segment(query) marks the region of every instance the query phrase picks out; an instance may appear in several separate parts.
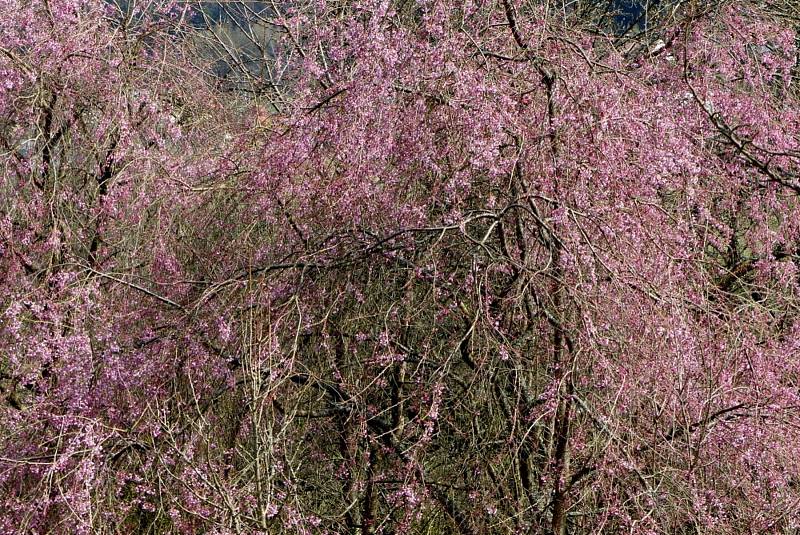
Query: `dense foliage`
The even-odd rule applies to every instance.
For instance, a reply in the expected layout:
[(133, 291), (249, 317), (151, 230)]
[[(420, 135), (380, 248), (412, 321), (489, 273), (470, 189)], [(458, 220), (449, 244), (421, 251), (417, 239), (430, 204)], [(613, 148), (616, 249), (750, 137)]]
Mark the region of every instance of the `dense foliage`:
[(800, 129), (793, 3), (658, 1), (622, 27), (611, 2), (314, 0), (306, 4), (230, 3), (227, 28), (185, 3), (125, 2), (123, 9), (99, 0), (0, 0), (0, 533), (430, 533), (434, 534), (577, 533), (688, 534), (794, 533), (800, 526)]

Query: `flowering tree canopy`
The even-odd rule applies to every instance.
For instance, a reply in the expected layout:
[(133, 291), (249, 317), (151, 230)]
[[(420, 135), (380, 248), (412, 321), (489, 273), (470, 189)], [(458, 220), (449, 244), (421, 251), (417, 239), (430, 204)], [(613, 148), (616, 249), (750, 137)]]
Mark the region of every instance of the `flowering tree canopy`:
[(797, 78), (796, 4), (740, 1), (650, 2), (620, 18), (616, 2), (311, 0), (307, 3), (232, 2), (213, 9), (168, 1), (0, 0), (0, 533), (436, 534), (589, 533), (682, 534), (794, 533), (800, 526), (800, 96)]

